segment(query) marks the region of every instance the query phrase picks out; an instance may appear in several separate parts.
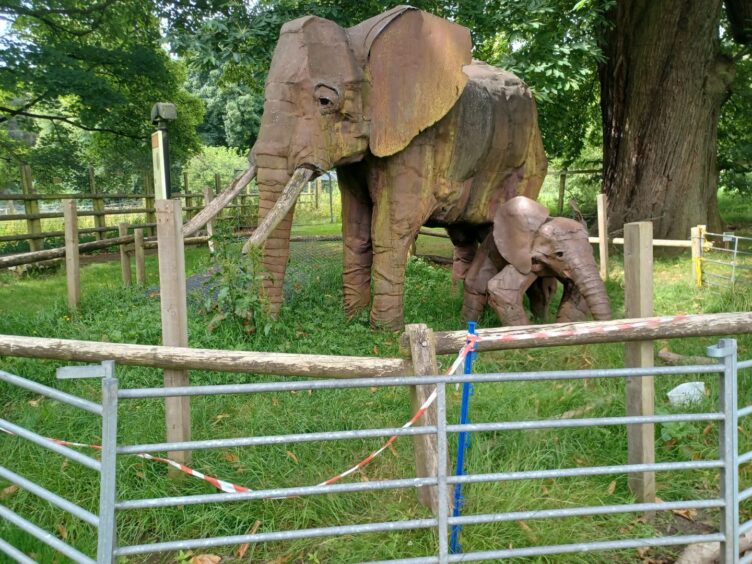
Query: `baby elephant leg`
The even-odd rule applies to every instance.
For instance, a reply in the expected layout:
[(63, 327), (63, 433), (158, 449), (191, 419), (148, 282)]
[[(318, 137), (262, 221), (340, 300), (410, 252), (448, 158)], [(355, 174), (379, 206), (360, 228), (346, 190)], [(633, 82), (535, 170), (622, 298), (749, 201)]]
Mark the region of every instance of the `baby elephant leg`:
[(557, 314), (556, 322), (576, 322), (583, 321), (587, 318), (589, 311), (587, 304), (584, 298), (573, 282), (569, 281), (564, 284), (564, 290)]
[(558, 284), (556, 278), (552, 277), (540, 277), (535, 280), (532, 285), (528, 288), (527, 293), (532, 314), (537, 319), (545, 321), (547, 318), (550, 304), (556, 292)]
[(463, 322), (472, 321), (478, 321), (482, 315), (488, 300), (487, 291), (489, 282), (499, 271), (503, 262), (496, 249), (492, 237), (487, 236), (485, 240), (481, 243), (464, 277), (464, 296), (462, 312), (462, 318)]
[(489, 301), (504, 326), (527, 325), (529, 321), (523, 307), (523, 295), (537, 277), (534, 273), (522, 274), (511, 265), (507, 265), (495, 276), (489, 281), (488, 286)]

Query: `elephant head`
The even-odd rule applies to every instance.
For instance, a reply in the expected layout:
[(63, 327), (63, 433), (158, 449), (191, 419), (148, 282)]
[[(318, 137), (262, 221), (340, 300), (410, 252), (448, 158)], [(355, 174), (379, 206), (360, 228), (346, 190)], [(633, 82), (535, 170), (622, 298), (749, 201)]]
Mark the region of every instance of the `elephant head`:
[(571, 281), (584, 298), (595, 320), (606, 320), (612, 317), (605, 287), (599, 275), (586, 229), (579, 222), (562, 217), (550, 218), (547, 208), (536, 202), (522, 196), (511, 199), (499, 207), (494, 220), (493, 238), (502, 257), (523, 275), (533, 272), (540, 276), (553, 276), (566, 283)]
[(471, 43), (468, 30), (445, 20), (403, 5), (347, 29), (325, 19), (308, 16), (287, 23), (282, 27), (266, 82), (264, 109), (259, 135), (249, 157), (257, 169), (257, 180), (260, 192), (259, 227), (244, 249), (264, 244), (265, 289), (274, 315), (282, 302), (282, 287), (289, 251), (289, 238), (295, 201), (307, 180), (331, 168), (360, 161), (369, 154), (379, 157), (392, 155), (404, 149), (416, 135), (442, 118), (457, 101), (467, 81), (461, 67), (471, 62)]

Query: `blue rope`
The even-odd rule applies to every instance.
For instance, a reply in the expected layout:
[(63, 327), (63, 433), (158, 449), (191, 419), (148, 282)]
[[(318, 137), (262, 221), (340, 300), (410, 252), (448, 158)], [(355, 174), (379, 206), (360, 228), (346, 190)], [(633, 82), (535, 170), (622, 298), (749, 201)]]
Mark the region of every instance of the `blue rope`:
[[(456, 470), (456, 475), (460, 476), (464, 474), (464, 461), (465, 453), (470, 444), (470, 434), (467, 432), (460, 432), (458, 438), (458, 446)], [(470, 383), (463, 383), (462, 390), (462, 396), (460, 418), (460, 424), (464, 424), (469, 423), (469, 404), (470, 398), (474, 393), (474, 386)], [(459, 534), (462, 527), (459, 525), (452, 525), (451, 529), (450, 546), (450, 552), (454, 555), (462, 552), (459, 540)], [(461, 484), (457, 483), (454, 490), (453, 516), (456, 517), (460, 516), (464, 498), (461, 491)], [(469, 352), (465, 359), (464, 370), (464, 374), (472, 374), (472, 367), (474, 358), (477, 353), (473, 352)], [(476, 322), (468, 322), (468, 334), (475, 335)]]

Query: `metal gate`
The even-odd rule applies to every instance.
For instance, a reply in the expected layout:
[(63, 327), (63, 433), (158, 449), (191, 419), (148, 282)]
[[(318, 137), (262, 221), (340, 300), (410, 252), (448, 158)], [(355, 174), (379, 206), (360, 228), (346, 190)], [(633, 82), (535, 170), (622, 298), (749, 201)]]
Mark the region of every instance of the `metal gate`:
[[(752, 562), (752, 556), (739, 559), (739, 535), (752, 530), (752, 521), (739, 523), (739, 503), (752, 497), (752, 487), (739, 492), (738, 465), (752, 461), (752, 452), (738, 453), (738, 419), (752, 414), (752, 406), (737, 407), (737, 370), (752, 367), (752, 361), (737, 363), (736, 340), (724, 339), (707, 351), (719, 364), (698, 366), (480, 374), (425, 377), (396, 377), (196, 386), (166, 389), (162, 388), (119, 389), (112, 362), (99, 367), (69, 367), (62, 370), (64, 376), (102, 377), (102, 404), (97, 404), (1, 371), (0, 380), (102, 416), (102, 456), (100, 462), (10, 422), (0, 419), (0, 428), (101, 472), (100, 516), (96, 516), (6, 468), (0, 467), (0, 476), (99, 528), (97, 562), (109, 563), (121, 556), (274, 541), (435, 528), (438, 541), (434, 554), (388, 562), (423, 563), (467, 562), (484, 560), (689, 544), (701, 542), (721, 542), (722, 562)], [(428, 477), (270, 489), (229, 494), (221, 493), (118, 501), (115, 490), (115, 455), (234, 447), (429, 434), (435, 434), (438, 444), (438, 475)], [(173, 443), (117, 445), (117, 404), (139, 398), (241, 394), (349, 388), (409, 386), (436, 384), (437, 425), (246, 437)], [(447, 474), (450, 437), (461, 432), (490, 432), (684, 422), (692, 421), (719, 422), (719, 455), (718, 459), (655, 463), (455, 475)], [(438, 488), (439, 509), (437, 517), (303, 529), (120, 546), (115, 539), (115, 513), (148, 508), (215, 503), (235, 503), (250, 500), (420, 487)], [(459, 425), (447, 423), (447, 386), (460, 383), (521, 382), (691, 374), (719, 374), (719, 403), (717, 412), (498, 422)], [(449, 487), (456, 484), (479, 483), (647, 472), (685, 471), (699, 469), (719, 470), (719, 495), (715, 498), (655, 503), (638, 503), (467, 515), (449, 517)], [(720, 529), (714, 534), (672, 536), (513, 548), (450, 555), (447, 536), (451, 526), (652, 511), (703, 509), (720, 509)], [(1, 505), (0, 516), (78, 563), (95, 561)], [(0, 539), (0, 550), (20, 562), (30, 562), (30, 558)]]

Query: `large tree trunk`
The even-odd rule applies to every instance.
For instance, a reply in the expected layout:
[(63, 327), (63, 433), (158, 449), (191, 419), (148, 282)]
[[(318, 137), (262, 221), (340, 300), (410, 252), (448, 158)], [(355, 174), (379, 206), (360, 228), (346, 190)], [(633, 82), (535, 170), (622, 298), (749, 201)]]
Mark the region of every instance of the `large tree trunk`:
[(716, 140), (720, 108), (727, 96), (734, 73), (733, 63), (720, 54), (718, 33), (722, 4), (721, 0), (618, 0), (610, 15), (612, 26), (604, 35), (604, 54), (606, 58), (600, 70), (601, 96), (604, 142), (604, 188), (609, 200), (610, 230), (616, 230), (628, 221), (653, 220), (655, 237), (687, 239), (691, 225), (706, 224), (713, 230), (721, 229), (721, 222), (717, 204)]

